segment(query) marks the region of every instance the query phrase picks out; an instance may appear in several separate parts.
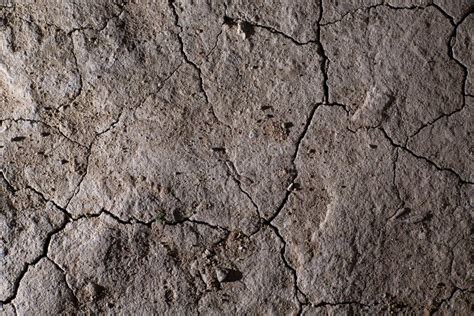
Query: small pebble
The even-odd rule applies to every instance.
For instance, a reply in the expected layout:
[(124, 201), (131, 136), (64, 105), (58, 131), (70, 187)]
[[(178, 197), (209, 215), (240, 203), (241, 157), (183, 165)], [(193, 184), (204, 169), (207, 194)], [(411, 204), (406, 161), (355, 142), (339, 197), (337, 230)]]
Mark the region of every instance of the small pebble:
[(230, 271), (224, 268), (216, 268), (216, 276), (218, 281), (220, 282), (224, 282), (228, 276), (229, 272)]

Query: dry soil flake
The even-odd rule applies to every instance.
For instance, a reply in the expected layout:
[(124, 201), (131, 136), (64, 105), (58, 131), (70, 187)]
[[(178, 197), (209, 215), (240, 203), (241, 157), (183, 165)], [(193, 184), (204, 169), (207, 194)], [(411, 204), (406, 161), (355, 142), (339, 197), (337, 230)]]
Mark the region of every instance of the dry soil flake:
[(366, 0), (362, 1), (250, 0), (44, 1), (0, 0), (0, 315), (114, 314), (297, 315), (421, 314), (468, 315), (474, 311), (474, 230), (473, 3), (469, 0)]

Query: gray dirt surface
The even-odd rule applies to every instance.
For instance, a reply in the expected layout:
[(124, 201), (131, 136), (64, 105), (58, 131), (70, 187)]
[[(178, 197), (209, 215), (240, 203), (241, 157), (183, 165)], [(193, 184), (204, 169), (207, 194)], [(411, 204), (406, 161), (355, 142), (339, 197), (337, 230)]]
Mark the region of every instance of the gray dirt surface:
[(110, 1), (0, 0), (0, 315), (116, 314), (121, 315), (389, 315), (472, 315), (474, 311), (474, 2), (470, 0), (178, 0)]

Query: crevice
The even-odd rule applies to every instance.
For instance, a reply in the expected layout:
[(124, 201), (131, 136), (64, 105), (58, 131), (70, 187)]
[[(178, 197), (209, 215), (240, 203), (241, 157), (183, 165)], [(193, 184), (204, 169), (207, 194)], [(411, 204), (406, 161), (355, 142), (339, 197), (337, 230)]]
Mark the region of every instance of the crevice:
[(114, 128), (119, 124), (120, 120), (122, 117), (125, 110), (125, 106), (124, 108), (123, 106), (119, 114), (115, 120), (104, 130), (100, 132), (96, 133), (91, 143), (87, 149), (86, 156), (86, 160), (84, 173), (75, 188), (70, 198), (68, 199), (64, 208), (67, 209), (69, 205), (72, 200), (79, 192), (81, 188), (81, 186), (89, 171), (90, 158), (92, 154), (92, 149), (95, 143), (99, 138), (102, 135), (108, 132)]
[(231, 232), (227, 228), (217, 225), (206, 222), (205, 221), (192, 219), (193, 214), (191, 216), (183, 218), (179, 220), (172, 221), (162, 220), (158, 218), (151, 221), (150, 225), (155, 222), (159, 221), (160, 222), (164, 225), (170, 226), (174, 226), (181, 225), (187, 223), (192, 223), (198, 225), (203, 225), (216, 230), (221, 230), (227, 233)]
[(47, 127), (48, 128), (53, 130), (66, 139), (71, 142), (81, 147), (81, 148), (85, 148), (87, 149), (88, 147), (72, 139), (66, 135), (58, 128), (54, 126), (48, 124), (42, 121), (34, 119), (16, 118), (17, 119), (11, 118), (6, 118), (4, 119), (0, 119), (0, 124), (5, 121), (6, 122), (13, 122), (17, 123), (22, 122), (28, 122), (30, 123), (43, 125)]
[[(96, 217), (100, 217), (103, 213), (107, 215), (119, 223), (125, 225), (132, 225), (137, 224), (147, 226), (147, 227), (151, 227), (152, 223), (156, 220), (154, 220), (147, 222), (139, 220), (131, 215), (128, 220), (124, 220), (120, 218), (120, 217), (105, 209), (101, 209), (101, 210), (97, 215)], [(93, 215), (89, 217), (95, 217)]]
[(450, 168), (446, 168), (438, 166), (436, 163), (427, 158), (423, 156), (418, 155), (411, 150), (406, 147), (402, 145), (396, 144), (390, 137), (383, 128), (379, 128), (382, 132), (385, 137), (391, 144), (393, 146), (401, 149), (418, 159), (425, 161), (439, 171), (441, 171), (448, 172), (457, 177), (457, 178), (461, 184), (474, 184), (474, 182), (471, 182), (464, 179), (460, 176), (457, 172)]
[(199, 225), (203, 225), (217, 230), (222, 230), (228, 233), (228, 229), (225, 228), (218, 225), (211, 224), (204, 221), (191, 219), (192, 216), (188, 217), (178, 220), (174, 221), (170, 221), (163, 219), (159, 216), (157, 216), (153, 219), (149, 221), (144, 221), (140, 220), (135, 217), (131, 217), (127, 220), (123, 219), (111, 212), (103, 208), (97, 213), (90, 214), (88, 213), (80, 215), (71, 219), (70, 222), (75, 222), (84, 219), (98, 218), (105, 214), (120, 224), (125, 225), (142, 225), (151, 228), (153, 224), (158, 222), (164, 225), (170, 226), (174, 226), (181, 225), (185, 223), (191, 223)]
[[(174, 18), (174, 25), (180, 30), (177, 34), (177, 38), (180, 46), (180, 51), (185, 62), (195, 69), (198, 75), (199, 87), (204, 96), (205, 102), (210, 106), (211, 112), (215, 119), (221, 124), (231, 129), (231, 127), (220, 119), (216, 114), (213, 104), (209, 100), (207, 92), (205, 88), (202, 72), (201, 68), (194, 62), (190, 60), (186, 52), (183, 37), (182, 39), (181, 33), (183, 32), (183, 28), (179, 21), (179, 16), (177, 12), (174, 4), (176, 0), (169, 0), (168, 3), (169, 6), (172, 11)], [(209, 54), (214, 50), (217, 45), (218, 37), (216, 43), (214, 47)], [(218, 35), (218, 36), (222, 33), (222, 29)]]
[(425, 6), (416, 5), (408, 6), (396, 6), (389, 4), (384, 1), (380, 1), (382, 2), (376, 4), (358, 8), (349, 11), (345, 13), (337, 19), (332, 21), (320, 24), (322, 26), (328, 26), (336, 24), (348, 18), (352, 17), (359, 12), (364, 11), (370, 12), (373, 9), (380, 7), (384, 7), (388, 8), (392, 10), (399, 10), (397, 11), (406, 10), (423, 10), (431, 6), (437, 8), (444, 16), (450, 20), (450, 23), (454, 25), (454, 19), (450, 16), (438, 6), (432, 3)]
[(319, 106), (323, 104), (318, 103), (314, 105), (309, 114), (303, 130), (296, 142), (296, 147), (291, 159), (293, 168), (290, 183), (285, 191), (285, 195), (282, 201), (275, 212), (267, 219), (265, 219), (265, 223), (270, 223), (279, 215), (281, 211), (285, 206), (291, 194), (295, 188), (295, 182), (298, 176), (298, 173), (296, 165), (296, 160), (298, 157), (299, 152), (302, 142), (306, 135), (310, 127), (314, 117), (316, 111)]
[(383, 3), (384, 6), (393, 10), (421, 10), (425, 9), (430, 6), (432, 5), (430, 4), (429, 4), (425, 6), (418, 5), (402, 6), (395, 6), (387, 3)]
[(87, 151), (86, 156), (86, 163), (84, 173), (76, 186), (76, 187), (71, 196), (67, 201), (64, 207), (66, 209), (67, 209), (70, 203), (75, 196), (79, 193), (81, 185), (88, 173), (89, 167), (90, 157), (92, 153), (92, 148), (95, 142), (96, 138), (95, 137)]
[(33, 192), (37, 195), (46, 203), (50, 203), (56, 208), (63, 213), (66, 217), (66, 218), (71, 219), (72, 217), (72, 215), (64, 208), (60, 206), (52, 200), (46, 198), (46, 196), (41, 192), (29, 185), (28, 185), (24, 188)]
[(427, 7), (431, 7), (430, 6), (438, 10), (444, 17), (448, 19), (450, 23), (454, 26), (456, 25), (454, 17), (450, 16), (446, 11), (436, 4), (437, 3), (432, 2), (431, 4), (427, 5)]
[(76, 308), (79, 307), (79, 300), (76, 295), (73, 289), (67, 280), (67, 273), (65, 269), (64, 269), (52, 259), (48, 256), (44, 257), (49, 261), (62, 273), (64, 278), (64, 282), (71, 294), (73, 299), (73, 303)]
[[(107, 128), (100, 132), (96, 133), (95, 138), (96, 138), (108, 132), (112, 129), (117, 125), (119, 124), (120, 120), (122, 117), (125, 110), (125, 106), (123, 107), (122, 107), (119, 114), (118, 115), (111, 123)], [(94, 140), (95, 142), (95, 139)]]
[(319, 5), (320, 3), (320, 11), (317, 24), (318, 26), (316, 36), (316, 40), (318, 47), (318, 52), (322, 59), (320, 63), (321, 70), (323, 79), (323, 91), (324, 95), (323, 102), (328, 104), (329, 100), (329, 92), (328, 75), (329, 59), (326, 54), (321, 40), (321, 27), (322, 29), (321, 23), (323, 16), (323, 0), (320, 0)]
[[(286, 257), (286, 250), (287, 244), (277, 227), (272, 224), (272, 222), (281, 212), (286, 205), (292, 192), (296, 188), (295, 182), (298, 176), (298, 173), (296, 163), (301, 145), (311, 126), (316, 110), (321, 104), (319, 103), (314, 105), (309, 114), (303, 130), (296, 143), (296, 148), (292, 158), (293, 174), (291, 178), (290, 184), (285, 192), (285, 196), (275, 212), (267, 219), (263, 219), (263, 222), (259, 229), (251, 235), (258, 233), (261, 229), (261, 227), (266, 226), (270, 227), (277, 237), (282, 243), (283, 246), (280, 253), (282, 261), (287, 269), (291, 272), (294, 282), (294, 295), (298, 302), (298, 310), (297, 315), (301, 315), (303, 311), (303, 306), (309, 303), (307, 296), (298, 286), (298, 277), (296, 269), (291, 266)], [(303, 300), (300, 300), (300, 296), (302, 296)]]
[(230, 159), (227, 154), (227, 153), (224, 154), (227, 156), (224, 162), (227, 168), (230, 177), (236, 182), (239, 189), (248, 199), (254, 207), (259, 218), (260, 219), (262, 219), (260, 208), (256, 202), (254, 201), (249, 192), (244, 189), (241, 179), (243, 178), (239, 173), (234, 163)]
[(336, 24), (342, 21), (347, 18), (352, 17), (357, 13), (361, 11), (369, 11), (378, 7), (384, 7), (388, 8), (392, 10), (423, 10), (427, 8), (432, 7), (439, 11), (445, 18), (449, 20), (450, 24), (454, 26), (456, 25), (454, 17), (450, 16), (446, 11), (436, 4), (432, 2), (424, 6), (419, 5), (403, 6), (396, 6), (389, 4), (384, 1), (380, 2), (380, 3), (364, 7), (360, 7), (356, 9), (349, 11), (345, 13), (339, 18), (335, 20), (321, 24), (321, 26), (327, 26)]
[[(46, 258), (51, 261), (65, 273), (64, 269), (60, 267), (52, 260), (48, 257), (49, 247), (53, 236), (63, 231), (69, 223), (72, 223), (82, 219), (87, 219), (99, 217), (105, 214), (120, 224), (129, 225), (139, 224), (151, 227), (154, 222), (159, 221), (158, 217), (150, 222), (144, 222), (134, 218), (128, 221), (124, 221), (112, 213), (104, 209), (102, 209), (98, 214), (84, 214), (76, 218), (70, 217), (65, 217), (63, 221), (59, 226), (48, 233), (43, 243), (43, 249), (41, 254), (30, 262), (26, 263), (14, 282), (13, 294), (8, 297), (0, 303), (4, 305), (12, 303), (12, 302), (16, 297), (22, 280), (30, 268), (36, 265), (41, 259)], [(193, 220), (189, 218), (182, 219), (184, 220), (173, 222), (162, 222), (164, 225), (173, 226), (182, 224), (187, 222), (199, 225), (204, 225), (213, 229), (218, 229), (228, 233), (229, 231), (225, 228), (215, 225), (213, 225), (203, 221)], [(68, 287), (72, 290), (68, 283)], [(73, 293), (75, 298), (74, 291)]]
[(384, 4), (382, 1), (381, 3), (365, 7), (360, 7), (354, 10), (349, 11), (345, 13), (339, 18), (336, 20), (320, 24), (320, 28), (322, 26), (327, 26), (336, 24), (342, 21), (347, 18), (352, 17), (357, 13), (361, 11), (369, 11), (377, 7), (384, 6)]
[(431, 126), (441, 119), (446, 118), (448, 118), (453, 115), (463, 110), (465, 106), (465, 103), (464, 103), (461, 108), (455, 110), (449, 113), (444, 113), (440, 115), (434, 119), (428, 122), (421, 125), (415, 132), (408, 136), (406, 143), (408, 145), (411, 139), (415, 137), (423, 130), (427, 127)]
[(148, 221), (143, 221), (136, 218), (132, 216), (129, 217), (129, 219), (125, 220), (106, 209), (102, 208), (98, 213), (83, 213), (77, 216), (72, 218), (71, 222), (75, 222), (84, 219), (89, 219), (96, 218), (100, 217), (105, 214), (117, 222), (123, 225), (141, 225), (146, 226), (150, 228), (154, 222), (161, 220), (158, 217), (147, 222)]
[[(90, 30), (99, 33), (105, 29), (112, 20), (119, 18), (125, 11), (125, 4), (123, 5), (115, 4), (120, 8), (120, 12), (106, 19), (103, 25), (97, 29), (89, 26), (74, 28), (65, 34), (71, 39), (72, 47), (71, 51), (74, 61), (76, 70), (78, 74), (79, 78), (79, 87), (78, 91), (74, 94), (68, 102), (59, 106), (58, 110), (71, 106), (79, 97), (82, 93), (84, 84), (82, 74), (80, 69), (78, 59), (75, 51), (74, 32), (81, 32), (85, 30)], [(62, 29), (55, 25), (51, 25), (56, 28), (62, 31)]]
[(287, 34), (272, 27), (253, 22), (246, 21), (238, 18), (227, 16), (226, 15), (227, 22), (224, 22), (224, 24), (233, 24), (244, 23), (254, 28), (259, 28), (267, 31), (273, 34), (276, 34), (281, 36), (289, 40), (294, 44), (297, 46), (303, 46), (313, 44), (318, 44), (317, 37), (316, 39), (312, 39), (304, 42), (299, 41)]
[(216, 38), (215, 44), (213, 46), (205, 56), (205, 59), (207, 59), (214, 51), (217, 47), (219, 40), (220, 37), (223, 32), (223, 28), (222, 28), (225, 24), (225, 22), (221, 24), (221, 29), (217, 35)]
[[(284, 265), (290, 272), (293, 278), (294, 286), (294, 295), (298, 302), (298, 310), (297, 315), (302, 315), (303, 306), (308, 304), (309, 301), (306, 294), (299, 288), (298, 281), (298, 277), (296, 269), (291, 266), (286, 257), (286, 250), (287, 244), (285, 240), (280, 233), (277, 227), (269, 222), (265, 224), (270, 227), (282, 244), (280, 252), (281, 259)], [(300, 300), (300, 296), (304, 297), (302, 301)]]
[[(103, 25), (97, 29), (89, 26), (74, 28), (67, 32), (57, 25), (50, 23), (46, 23), (46, 26), (55, 28), (57, 30), (62, 32), (70, 38), (72, 47), (71, 52), (74, 62), (76, 71), (78, 75), (79, 79), (79, 87), (78, 91), (74, 93), (70, 100), (59, 106), (56, 110), (60, 110), (68, 107), (76, 101), (82, 93), (84, 84), (81, 71), (79, 65), (78, 59), (75, 50), (75, 46), (73, 34), (80, 31), (89, 30), (99, 33), (105, 29), (108, 26), (109, 22), (120, 17), (125, 10), (124, 5), (117, 5), (120, 9), (120, 13), (113, 15), (105, 21)], [(20, 19), (30, 24), (34, 23), (34, 22), (20, 17)]]
[(447, 298), (441, 300), (430, 310), (429, 315), (434, 315), (438, 313), (443, 304), (445, 304), (452, 300), (456, 293), (459, 292), (464, 293), (462, 292), (467, 292), (471, 293), (472, 292), (467, 289), (463, 289), (455, 287)]
[(421, 126), (413, 133), (407, 138), (406, 144), (408, 144), (411, 138), (415, 137), (417, 135), (425, 128), (432, 125), (441, 119), (445, 117), (449, 117), (461, 111), (465, 108), (466, 104), (467, 89), (466, 89), (468, 77), (469, 72), (468, 67), (455, 57), (454, 50), (454, 44), (456, 40), (457, 32), (458, 28), (470, 14), (474, 12), (474, 9), (472, 9), (465, 14), (457, 24), (454, 23), (454, 19), (448, 15), (440, 8), (436, 4), (431, 5), (435, 7), (449, 19), (454, 27), (449, 38), (447, 42), (447, 51), (448, 57), (456, 63), (461, 68), (463, 73), (462, 86), (462, 102), (461, 107), (449, 113), (443, 113), (432, 120), (426, 123)]
[[(352, 114), (351, 113), (347, 106), (341, 103), (333, 102), (329, 103), (325, 103), (324, 106), (334, 106), (342, 108), (346, 113), (348, 116)], [(351, 130), (350, 131), (354, 133), (356, 131)]]
[[(133, 112), (136, 113), (136, 111), (142, 107), (149, 97), (154, 96), (155, 96), (164, 88), (166, 84), (173, 76), (176, 72), (178, 72), (181, 67), (186, 64), (185, 62), (181, 62), (175, 69), (171, 71), (169, 75), (168, 75), (162, 80), (159, 83), (158, 89), (152, 92), (147, 94), (138, 104), (135, 108), (134, 106)], [(100, 134), (106, 133), (107, 129), (106, 131), (99, 133)], [(116, 123), (114, 126), (118, 123), (118, 119)]]
[(26, 263), (15, 280), (13, 286), (13, 294), (8, 297), (4, 300), (0, 302), (0, 304), (7, 304), (11, 303), (16, 298), (22, 280), (28, 271), (30, 267), (35, 266), (41, 259), (46, 258), (48, 253), (49, 247), (52, 237), (63, 230), (67, 225), (70, 221), (66, 216), (63, 221), (59, 226), (48, 233), (43, 243), (43, 248), (41, 254), (31, 261)]
[[(267, 225), (281, 242), (280, 255), (283, 264), (292, 276), (294, 284), (294, 295), (299, 304), (298, 314), (302, 313), (303, 306), (309, 304), (307, 295), (299, 288), (297, 271), (290, 263), (286, 255), (287, 243), (278, 229), (272, 222), (281, 212), (287, 204), (291, 194), (297, 188), (298, 169), (296, 164), (302, 144), (312, 124), (317, 108), (322, 104), (342, 107), (346, 113), (350, 113), (346, 106), (336, 103), (328, 104), (330, 89), (328, 82), (328, 73), (329, 61), (321, 41), (321, 27), (336, 23), (362, 9), (367, 10), (383, 5), (395, 10), (402, 10), (422, 9), (427, 8), (418, 6), (406, 7), (394, 7), (384, 3), (366, 8), (361, 8), (344, 14), (340, 20), (329, 23), (321, 24), (323, 13), (323, 1), (320, 0), (320, 12), (316, 39), (305, 42), (300, 42), (288, 35), (271, 27), (263, 25), (246, 22), (254, 26), (284, 37), (299, 46), (311, 44), (317, 45), (321, 63), (323, 98), (322, 103), (318, 103), (311, 108), (303, 130), (296, 141), (295, 150), (291, 158), (291, 163), (293, 167), (289, 183), (282, 201), (278, 206), (275, 212), (267, 219), (261, 218), (261, 210), (250, 194), (243, 188), (242, 178), (232, 161), (228, 158), (224, 161), (226, 165), (230, 176), (236, 183), (239, 189), (249, 200), (255, 208), (258, 216), (263, 220), (261, 227)], [(58, 131), (60, 135), (80, 146), (87, 149), (85, 171), (67, 202), (65, 208), (60, 207), (53, 201), (47, 199), (42, 193), (30, 186), (25, 187), (37, 194), (45, 201), (50, 202), (57, 208), (64, 213), (65, 217), (59, 227), (48, 233), (43, 244), (43, 254), (26, 264), (19, 276), (15, 281), (14, 294), (0, 303), (5, 304), (13, 304), (22, 280), (28, 270), (44, 258), (48, 259), (63, 273), (66, 284), (78, 304), (77, 298), (72, 288), (68, 283), (66, 271), (48, 257), (49, 246), (54, 235), (64, 230), (68, 224), (78, 220), (99, 217), (105, 214), (120, 224), (129, 225), (143, 225), (150, 227), (156, 222), (171, 226), (180, 225), (187, 222), (229, 232), (227, 228), (197, 220), (193, 220), (189, 217), (175, 221), (165, 221), (158, 217), (148, 221), (143, 221), (132, 217), (126, 221), (108, 210), (102, 209), (96, 214), (83, 214), (75, 218), (67, 211), (70, 201), (81, 191), (81, 186), (89, 171), (89, 165), (94, 144), (99, 137), (113, 129), (119, 124), (124, 112), (125, 106), (120, 109), (120, 113), (106, 129), (97, 133), (88, 147), (67, 137), (59, 128), (50, 126), (40, 121), (23, 119), (5, 119), (13, 121), (28, 121), (43, 124)], [(179, 17), (173, 0), (168, 0), (175, 19), (175, 26), (181, 30), (177, 35), (181, 51), (184, 61), (162, 81), (162, 85), (153, 93), (157, 93), (162, 89), (166, 82), (182, 65), (187, 64), (196, 70), (199, 78), (199, 87), (207, 104), (209, 104), (215, 119), (220, 123), (230, 128), (232, 128), (220, 120), (217, 116), (206, 92), (202, 72), (200, 66), (189, 59), (185, 49), (184, 41), (182, 37), (183, 28), (179, 23)], [(448, 172), (455, 175), (461, 183), (474, 184), (464, 180), (452, 169), (440, 167), (434, 162), (425, 157), (418, 155), (404, 145), (396, 144), (381, 126), (371, 127), (380, 130), (394, 148), (395, 156), (393, 163), (393, 174), (392, 183), (396, 190), (396, 194), (401, 203), (396, 212), (388, 220), (396, 216), (400, 209), (404, 208), (404, 202), (397, 186), (396, 175), (399, 152), (403, 150), (418, 159), (423, 160), (440, 171)], [(456, 26), (453, 18), (435, 4), (430, 4), (439, 10), (455, 27), (448, 43), (448, 55), (462, 67), (464, 72), (463, 95), (468, 96), (465, 92), (468, 72), (468, 68), (454, 57), (453, 48), (453, 42), (456, 38), (457, 29), (467, 15)], [(87, 27), (75, 29), (68, 33), (73, 43), (73, 53), (77, 70), (79, 74), (80, 90), (72, 96), (71, 104), (81, 95), (83, 86), (82, 77), (74, 50), (73, 32), (89, 29), (99, 32), (106, 28), (111, 20), (119, 17), (124, 11), (123, 7), (121, 13), (105, 21), (105, 25), (97, 30)], [(462, 107), (448, 114), (444, 114), (425, 124), (409, 137), (414, 137), (422, 130), (444, 117), (448, 117), (462, 110), (466, 104), (464, 96)], [(326, 306), (353, 305), (367, 307), (368, 305), (353, 301), (332, 303), (323, 301), (311, 306), (318, 308)], [(451, 300), (458, 291), (466, 291), (455, 287), (449, 297), (439, 302), (431, 314), (436, 313), (443, 305)], [(0, 172), (8, 190), (14, 194), (17, 190), (7, 179), (3, 170)], [(217, 36), (216, 43), (207, 56), (217, 47), (222, 30)], [(146, 101), (150, 94), (140, 103), (138, 108)]]
[[(105, 214), (120, 224), (127, 225), (144, 225), (150, 228), (154, 222), (161, 220), (157, 218), (148, 222), (141, 221), (134, 218), (127, 221), (121, 219), (112, 213), (104, 209), (102, 209), (98, 214), (84, 214), (75, 218), (69, 217), (65, 217), (62, 223), (55, 229), (49, 232), (43, 243), (43, 250), (41, 254), (30, 262), (26, 264), (14, 282), (14, 287), (13, 294), (0, 302), (2, 305), (11, 304), (16, 297), (22, 280), (30, 268), (36, 265), (40, 260), (45, 258), (51, 261), (55, 266), (59, 268), (66, 277), (66, 272), (48, 256), (49, 248), (53, 236), (61, 232), (66, 228), (68, 224), (84, 219), (97, 218)], [(188, 222), (193, 224), (206, 226), (214, 229), (224, 231), (228, 236), (229, 230), (223, 227), (198, 220), (194, 220), (189, 218), (185, 218), (181, 220), (173, 222), (167, 221), (161, 221), (163, 225), (174, 226), (183, 224)], [(286, 243), (278, 232), (277, 228), (269, 224), (282, 242), (284, 246), (281, 251), (284, 264), (292, 271), (294, 278), (296, 278), (296, 272), (288, 263), (284, 257)], [(71, 291), (77, 303), (79, 302), (71, 286), (68, 284), (66, 279), (66, 285)], [(304, 295), (299, 289), (295, 289), (300, 293)]]
[(448, 117), (463, 110), (466, 104), (466, 89), (468, 73), (468, 68), (460, 61), (454, 57), (453, 48), (453, 41), (455, 40), (458, 26), (474, 11), (474, 9), (469, 10), (461, 19), (457, 24), (454, 22), (454, 18), (445, 12), (442, 8), (435, 4), (431, 3), (425, 6), (417, 6), (401, 7), (393, 6), (384, 2), (383, 3), (361, 8), (348, 12), (336, 21), (328, 23), (320, 24), (320, 27), (334, 24), (341, 21), (348, 16), (353, 16), (357, 12), (364, 10), (371, 10), (378, 7), (383, 6), (387, 7), (393, 10), (414, 10), (425, 9), (429, 7), (433, 7), (439, 11), (442, 15), (448, 19), (450, 23), (454, 28), (448, 42), (448, 56), (458, 64), (463, 69), (463, 86), (462, 90), (463, 98), (461, 107), (449, 113), (444, 113), (426, 123), (421, 126), (412, 134), (408, 138), (405, 145), (408, 143), (410, 138), (414, 137), (426, 127), (430, 126), (439, 120), (445, 117)]
[[(92, 149), (98, 139), (103, 135), (107, 133), (116, 127), (120, 122), (127, 107), (123, 106), (120, 110), (120, 112), (117, 117), (109, 126), (102, 131), (96, 133), (89, 147), (82, 146), (87, 148), (86, 160), (86, 164), (84, 173), (76, 187), (72, 195), (68, 200), (65, 206), (66, 209), (72, 200), (79, 192), (82, 184), (89, 171), (90, 158), (92, 154)], [(138, 110), (146, 101), (151, 95), (155, 95), (161, 91), (167, 82), (184, 64), (182, 63), (176, 67), (166, 78), (161, 81), (160, 86), (158, 90), (151, 93), (144, 97), (133, 110), (134, 111)]]
[(205, 90), (202, 76), (202, 72), (200, 68), (197, 64), (190, 60), (185, 50), (184, 40), (181, 35), (183, 31), (183, 27), (179, 24), (179, 17), (174, 4), (176, 0), (169, 0), (168, 2), (169, 6), (172, 11), (174, 18), (174, 25), (180, 30), (177, 34), (177, 38), (179, 43), (181, 53), (186, 63), (193, 67), (198, 73), (199, 83), (200, 89), (203, 94), (207, 104), (209, 104), (209, 99), (206, 90)]
[[(126, 11), (125, 6), (129, 3), (127, 2), (122, 3), (124, 4), (115, 3), (115, 5), (121, 10), (117, 13), (112, 15), (103, 22), (103, 25), (98, 28), (94, 28), (91, 26), (83, 26), (71, 29), (71, 30), (67, 32), (68, 37), (69, 36), (76, 32), (81, 32), (87, 30), (89, 30), (94, 31), (98, 33), (102, 32), (105, 28), (107, 28), (108, 24), (113, 20), (121, 17), (124, 12)], [(56, 27), (60, 30), (60, 28), (54, 25)]]

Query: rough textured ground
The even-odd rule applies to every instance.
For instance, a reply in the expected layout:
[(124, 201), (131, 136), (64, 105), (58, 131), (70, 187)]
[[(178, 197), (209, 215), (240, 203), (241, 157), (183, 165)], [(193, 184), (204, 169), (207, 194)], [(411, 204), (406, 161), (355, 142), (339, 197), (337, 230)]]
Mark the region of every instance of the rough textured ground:
[(98, 1), (2, 0), (0, 8), (0, 315), (98, 314), (225, 314), (264, 315), (413, 314), (474, 315), (474, 2), (470, 0), (319, 0), (214, 0)]

